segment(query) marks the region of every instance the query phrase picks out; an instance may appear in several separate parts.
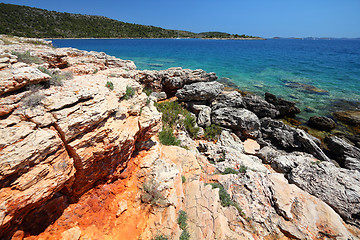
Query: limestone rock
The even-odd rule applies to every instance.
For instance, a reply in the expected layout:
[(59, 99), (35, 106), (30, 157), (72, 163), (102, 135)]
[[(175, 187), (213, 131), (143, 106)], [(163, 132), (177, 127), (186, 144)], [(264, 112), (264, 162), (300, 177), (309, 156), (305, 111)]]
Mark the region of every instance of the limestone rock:
[(205, 101), (214, 99), (224, 88), (224, 85), (214, 81), (215, 82), (199, 82), (187, 85), (186, 85), (181, 89), (177, 91), (176, 96), (180, 101)]
[(237, 108), (243, 108), (244, 106), (244, 102), (243, 102), (241, 94), (238, 92), (237, 91), (227, 92), (224, 91), (216, 97), (216, 98), (212, 103), (212, 109), (214, 110), (220, 108), (232, 107)]
[(73, 163), (73, 159), (69, 157), (61, 140), (57, 135), (56, 132), (49, 129), (43, 129), (34, 131), (27, 136), (18, 136), (24, 138), (20, 141), (4, 148), (0, 153), (1, 164), (0, 168), (1, 184), (0, 194), (2, 197), (0, 202), (1, 208), (0, 212), (1, 226), (2, 230), (10, 227), (11, 221), (28, 213), (33, 209), (51, 198), (56, 193), (62, 189), (73, 180), (75, 173), (75, 169)]
[(348, 142), (338, 137), (334, 136), (325, 139), (325, 141), (330, 151), (333, 155), (334, 156), (336, 161), (342, 166), (348, 169), (350, 169), (360, 171), (360, 149), (354, 146)]
[(201, 111), (200, 111), (198, 115), (197, 120), (198, 125), (202, 127), (206, 127), (211, 125), (211, 108), (207, 106), (204, 106)]
[(218, 78), (215, 73), (208, 73), (200, 69), (196, 70), (184, 69), (178, 67), (176, 68), (170, 68), (166, 70), (156, 71), (151, 71), (147, 70), (141, 71), (137, 74), (136, 78), (143, 84), (148, 87), (157, 91), (164, 91), (171, 96), (175, 94), (177, 89), (183, 88), (187, 84), (191, 84), (197, 82), (203, 82), (214, 81)]
[(237, 131), (241, 131), (241, 135), (254, 138), (258, 137), (260, 133), (260, 122), (257, 116), (253, 113), (248, 110), (244, 109), (234, 108), (228, 107), (230, 108), (223, 108), (217, 109), (212, 112), (212, 123), (214, 123), (231, 129)]
[(280, 152), (269, 146), (264, 146), (266, 147), (261, 148), (257, 154), (257, 155), (261, 160), (262, 158), (263, 163), (265, 163), (267, 164), (272, 162), (272, 160), (281, 154)]
[(270, 140), (272, 144), (288, 151), (291, 150), (302, 150), (312, 154), (319, 159), (326, 161), (330, 161), (330, 160), (321, 149), (319, 146), (319, 140), (313, 137), (302, 130), (293, 128), (284, 124), (283, 122), (275, 120), (268, 118), (262, 118), (261, 121), (261, 125), (262, 137), (266, 140)]
[(63, 232), (62, 236), (62, 240), (76, 240), (80, 239), (81, 233), (81, 231), (79, 227), (74, 227), (70, 229), (64, 232)]
[(316, 143), (310, 136), (310, 135), (305, 132), (304, 130), (298, 129), (296, 131), (296, 136), (297, 138), (304, 148), (308, 152), (312, 154), (319, 159), (325, 161), (330, 161), (330, 160), (320, 148)]
[(242, 153), (244, 151), (244, 147), (243, 144), (239, 138), (234, 134), (229, 131), (225, 130), (223, 130), (220, 135), (218, 140), (216, 144), (218, 146), (224, 150), (225, 149), (231, 148)]
[(251, 139), (246, 139), (243, 144), (244, 146), (244, 151), (246, 154), (250, 154), (254, 155), (260, 150), (260, 146), (255, 140)]
[(157, 101), (159, 101), (167, 99), (167, 96), (165, 92), (153, 92), (149, 95), (152, 97), (155, 97)]
[(127, 202), (123, 200), (124, 201), (122, 201), (118, 203), (118, 207), (119, 207), (116, 213), (116, 217), (118, 217), (124, 212), (128, 209), (128, 207)]
[(269, 103), (259, 96), (255, 95), (247, 95), (242, 98), (246, 108), (251, 111), (255, 113), (259, 118), (267, 117), (274, 118), (279, 115), (279, 111), (277, 110), (273, 104)]
[(358, 171), (344, 169), (338, 168), (329, 162), (322, 162), (318, 164), (302, 164), (295, 168), (294, 167), (288, 177), (289, 181), (296, 184), (298, 187), (322, 200), (330, 206), (347, 222), (355, 225), (359, 228), (360, 222), (358, 217), (360, 206), (360, 177)]
[(14, 91), (19, 89), (30, 84), (35, 84), (41, 82), (46, 81), (51, 78), (50, 77), (50, 76), (33, 67), (21, 67), (23, 68), (11, 69), (6, 69), (2, 71), (0, 71), (0, 95), (4, 94), (5, 93)]
[(251, 225), (255, 230), (257, 235), (263, 237), (272, 237), (278, 239), (285, 236), (292, 238), (303, 239), (322, 238), (324, 232), (329, 236), (340, 239), (356, 239), (347, 229), (339, 215), (326, 204), (317, 198), (305, 192), (293, 184), (288, 184), (285, 178), (280, 174), (273, 173), (268, 174), (249, 171), (238, 178), (234, 178), (229, 175), (223, 176), (220, 181), (230, 193), (233, 200), (237, 202), (246, 217), (251, 220)]

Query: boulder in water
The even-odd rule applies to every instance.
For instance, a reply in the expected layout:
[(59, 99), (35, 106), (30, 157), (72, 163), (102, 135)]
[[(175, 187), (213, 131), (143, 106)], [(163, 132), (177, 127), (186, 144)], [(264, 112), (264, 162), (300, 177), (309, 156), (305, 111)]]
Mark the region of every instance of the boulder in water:
[(336, 126), (335, 122), (331, 119), (327, 117), (319, 116), (313, 116), (309, 118), (308, 124), (309, 126), (315, 129), (323, 131), (330, 131), (336, 127)]

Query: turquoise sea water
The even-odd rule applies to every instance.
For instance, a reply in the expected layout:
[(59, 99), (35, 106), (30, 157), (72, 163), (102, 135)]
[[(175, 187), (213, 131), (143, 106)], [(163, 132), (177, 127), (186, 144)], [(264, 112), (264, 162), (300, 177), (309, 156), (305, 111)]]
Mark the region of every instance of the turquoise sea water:
[(119, 58), (133, 60), (139, 69), (159, 70), (171, 67), (178, 67), (194, 69), (203, 69), (209, 72), (215, 72), (219, 78), (229, 78), (241, 89), (263, 95), (266, 91), (289, 100), (296, 101), (302, 112), (299, 117), (304, 120), (313, 115), (317, 114), (330, 116), (331, 112), (340, 109), (360, 109), (360, 40), (304, 40), (288, 39), (256, 41), (212, 40), (189, 39), (72, 39), (70, 40), (53, 40), (53, 44), (57, 47), (72, 47), (84, 50), (102, 51)]

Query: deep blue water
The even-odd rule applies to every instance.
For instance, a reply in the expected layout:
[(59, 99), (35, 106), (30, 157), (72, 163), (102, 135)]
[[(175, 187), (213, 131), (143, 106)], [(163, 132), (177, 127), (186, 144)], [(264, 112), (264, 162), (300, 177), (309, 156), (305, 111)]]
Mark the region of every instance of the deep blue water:
[[(157, 70), (180, 66), (184, 68), (197, 69), (203, 69), (210, 72), (216, 72), (219, 78), (229, 78), (241, 89), (263, 95), (266, 91), (296, 102), (303, 112), (299, 116), (304, 119), (317, 114), (328, 115), (338, 107), (344, 109), (360, 109), (360, 40), (300, 40), (290, 39), (255, 41), (210, 40), (192, 39), (73, 39), (71, 40), (53, 40), (55, 47), (72, 47), (84, 50), (102, 51), (119, 58), (133, 60), (139, 69), (152, 69)], [(316, 92), (312, 91), (311, 87), (316, 87)]]

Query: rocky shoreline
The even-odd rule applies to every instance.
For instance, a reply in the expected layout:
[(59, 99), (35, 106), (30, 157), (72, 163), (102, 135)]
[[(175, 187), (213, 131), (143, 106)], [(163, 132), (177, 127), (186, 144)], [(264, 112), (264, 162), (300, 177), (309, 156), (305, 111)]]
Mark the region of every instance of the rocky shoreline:
[[(330, 134), (335, 124), (331, 119), (319, 116), (309, 120), (309, 126), (328, 132), (325, 138), (319, 139), (298, 128), (285, 124), (282, 118), (291, 118), (300, 112), (295, 103), (267, 93), (264, 98), (232, 89), (219, 82), (215, 73), (178, 68), (156, 71), (137, 70), (134, 62), (119, 59), (102, 53), (82, 51), (71, 48), (54, 48), (46, 40), (1, 36), (0, 43), (0, 239), (236, 239), (360, 239), (360, 159), (359, 138)], [(337, 113), (337, 118), (350, 124), (355, 130), (359, 128), (358, 111)], [(161, 104), (169, 104), (182, 109), (170, 127), (165, 120), (171, 112), (161, 112)], [(160, 135), (169, 127), (179, 146), (165, 146)]]

